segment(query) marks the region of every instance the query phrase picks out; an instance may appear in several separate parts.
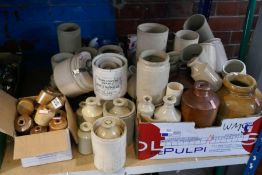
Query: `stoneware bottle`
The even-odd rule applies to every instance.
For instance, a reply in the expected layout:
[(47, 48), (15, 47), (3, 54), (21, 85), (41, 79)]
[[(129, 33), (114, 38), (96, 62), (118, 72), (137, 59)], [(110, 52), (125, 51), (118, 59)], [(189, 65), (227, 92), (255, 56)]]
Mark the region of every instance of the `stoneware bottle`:
[(174, 106), (174, 105), (176, 102), (176, 97), (172, 96), (164, 96), (163, 101), (164, 101), (164, 105), (160, 107), (156, 108), (154, 115), (154, 119), (155, 119), (159, 121), (168, 122), (180, 122), (181, 120), (181, 114)]
[(80, 126), (78, 130), (78, 142), (79, 140), (78, 146), (78, 150), (81, 154), (86, 155), (90, 154), (92, 153), (92, 149), (91, 134), (92, 124), (89, 122), (83, 122)]
[(190, 122), (195, 122), (196, 126), (201, 128), (204, 127), (208, 127), (212, 126), (216, 118), (217, 113), (220, 102), (218, 97), (211, 89), (210, 84), (206, 81), (201, 80), (195, 82), (194, 86), (195, 87), (188, 90), (182, 95), (181, 108), (182, 115), (183, 119), (183, 121)]
[(23, 99), (19, 100), (19, 101), (17, 105), (17, 112), (21, 115), (25, 114), (30, 115), (33, 113), (34, 109), (34, 102), (30, 99)]
[(181, 51), (186, 47), (192, 44), (197, 44), (199, 40), (199, 34), (197, 32), (190, 30), (181, 30), (175, 33), (174, 50), (175, 51)]
[(41, 133), (46, 132), (48, 131), (48, 127), (42, 126), (36, 125), (38, 126), (36, 126), (32, 128), (31, 127), (30, 134), (37, 134)]
[(119, 54), (123, 56), (124, 56), (124, 54), (123, 50), (120, 46), (116, 45), (105, 45), (101, 47), (98, 49), (98, 56), (99, 54), (108, 53), (112, 53)]
[(127, 87), (127, 93), (134, 99), (136, 99), (136, 71), (137, 71), (135, 66), (131, 65), (133, 66), (130, 66), (128, 69), (130, 74), (131, 74), (128, 80)]
[(76, 109), (77, 121), (79, 127), (81, 123), (84, 122), (83, 114), (82, 113), (82, 109), (85, 105), (85, 101), (81, 101), (79, 104), (79, 106), (77, 110)]
[(222, 75), (224, 78), (227, 74), (235, 72), (236, 73), (246, 74), (246, 67), (245, 63), (240, 60), (236, 59), (232, 59), (227, 61), (226, 61), (224, 65), (223, 66), (222, 71)]
[(82, 109), (82, 114), (85, 121), (92, 123), (94, 123), (96, 119), (100, 118), (101, 116), (102, 118), (103, 111), (102, 107), (99, 103), (97, 98), (95, 97), (88, 97), (85, 102), (85, 106)]
[(104, 117), (97, 120), (96, 121), (93, 126), (91, 133), (92, 145), (94, 156), (94, 164), (96, 168), (102, 171), (107, 173), (111, 173), (115, 172), (119, 170), (124, 166), (126, 159), (126, 139), (127, 129), (124, 121), (118, 118), (114, 117)]
[(206, 63), (201, 62), (198, 57), (192, 59), (187, 63), (188, 67), (191, 67), (191, 75), (192, 77), (195, 81), (200, 80), (204, 80), (210, 83), (211, 87), (213, 91), (216, 91), (220, 89), (222, 85), (222, 80), (218, 74)]
[(26, 115), (22, 115), (16, 118), (14, 122), (14, 126), (17, 133), (17, 135), (25, 135), (30, 133), (30, 129), (34, 126), (34, 123), (30, 116), (25, 114)]
[(124, 98), (118, 98), (113, 101), (106, 101), (103, 106), (103, 115), (104, 117), (111, 116), (116, 117), (122, 119), (125, 123), (127, 127), (127, 143), (128, 145), (132, 143), (133, 143), (134, 137), (134, 129), (135, 125), (136, 109), (135, 104), (131, 100)]
[(152, 97), (150, 96), (144, 96), (143, 99), (143, 101), (139, 102), (137, 106), (137, 111), (138, 115), (140, 115), (142, 117), (148, 116), (148, 117), (152, 118), (155, 110), (155, 107), (152, 102)]
[(256, 80), (252, 77), (249, 75), (242, 74), (236, 73), (231, 73), (227, 75), (226, 75), (223, 80), (223, 86), (218, 92), (218, 93), (221, 103), (218, 114), (219, 118), (218, 117), (219, 123), (222, 119), (229, 118), (235, 118), (244, 117), (255, 114), (261, 111), (261, 106), (259, 98), (255, 93), (256, 89)]
[(137, 66), (137, 75), (136, 94), (138, 102), (143, 101), (143, 96), (148, 95), (152, 97), (152, 101), (154, 105), (160, 104), (165, 93), (166, 86), (168, 82), (170, 67), (169, 61), (169, 57), (166, 53), (162, 51), (152, 50), (146, 50), (141, 53), (139, 59)]

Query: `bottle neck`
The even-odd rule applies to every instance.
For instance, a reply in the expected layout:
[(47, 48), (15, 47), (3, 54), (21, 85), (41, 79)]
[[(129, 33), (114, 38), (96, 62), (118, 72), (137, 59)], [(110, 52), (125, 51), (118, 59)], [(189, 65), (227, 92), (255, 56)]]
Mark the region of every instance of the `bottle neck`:
[(195, 89), (194, 92), (195, 95), (201, 97), (207, 97), (209, 95), (209, 91), (207, 90), (203, 90)]

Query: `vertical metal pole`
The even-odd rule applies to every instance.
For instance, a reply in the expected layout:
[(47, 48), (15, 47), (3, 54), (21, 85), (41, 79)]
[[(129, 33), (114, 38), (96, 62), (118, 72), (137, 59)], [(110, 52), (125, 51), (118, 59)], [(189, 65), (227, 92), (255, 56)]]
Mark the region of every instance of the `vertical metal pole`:
[(245, 61), (246, 54), (250, 37), (250, 31), (253, 23), (253, 19), (256, 7), (256, 0), (249, 0), (246, 15), (245, 22), (243, 28), (243, 32), (241, 40), (239, 55), (239, 59), (243, 61)]

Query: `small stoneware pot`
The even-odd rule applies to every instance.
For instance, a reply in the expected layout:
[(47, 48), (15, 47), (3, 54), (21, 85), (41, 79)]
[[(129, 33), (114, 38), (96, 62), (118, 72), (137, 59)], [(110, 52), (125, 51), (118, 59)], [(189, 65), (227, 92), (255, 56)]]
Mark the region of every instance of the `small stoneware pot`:
[(146, 50), (153, 50), (166, 51), (167, 42), (168, 38), (168, 34), (169, 30), (168, 27), (165, 26), (161, 24), (155, 23), (146, 23), (138, 25), (137, 30), (137, 40), (136, 57), (137, 61), (141, 53), (142, 52)]
[(91, 134), (92, 124), (89, 122), (83, 122), (80, 126), (78, 130), (78, 139), (79, 141), (78, 146), (78, 150), (81, 154), (86, 155), (91, 154), (93, 152), (92, 149)]
[(186, 47), (192, 44), (197, 44), (199, 40), (199, 35), (198, 33), (191, 30), (181, 30), (177, 32), (176, 32), (175, 36), (174, 47), (174, 51), (181, 51)]
[(119, 170), (124, 166), (126, 159), (126, 139), (127, 129), (124, 121), (118, 118), (114, 117), (104, 117), (97, 120), (96, 121), (93, 126), (91, 133), (92, 144), (94, 156), (94, 164), (96, 168), (102, 171), (107, 173), (111, 173), (115, 172)]
[(106, 54), (101, 54), (95, 57), (93, 61), (92, 60), (93, 76), (94, 88), (94, 92), (98, 98), (105, 100), (112, 100), (118, 97), (120, 97), (124, 96), (127, 90), (127, 59), (123, 56), (119, 54), (111, 53), (104, 53)]
[(32, 128), (31, 127), (30, 134), (37, 134), (41, 133), (48, 132), (48, 128), (44, 126), (40, 126), (38, 125), (36, 126)]
[(91, 47), (82, 47), (76, 51), (76, 53), (80, 53), (84, 51), (89, 52), (91, 56), (92, 60), (97, 54), (97, 50), (95, 48)]
[(57, 27), (57, 31), (59, 48), (60, 52), (67, 52), (72, 53), (79, 49), (81, 46), (81, 32), (80, 27), (78, 24), (72, 23), (62, 23)]
[(210, 39), (214, 38), (214, 36), (206, 19), (204, 15), (200, 14), (194, 14), (186, 20), (183, 26), (183, 30), (184, 29), (190, 30), (198, 32), (199, 36), (199, 41), (200, 43)]
[(40, 105), (37, 109), (34, 119), (35, 123), (41, 126), (48, 126), (49, 122), (55, 115), (55, 111), (48, 108), (47, 106), (43, 105), (41, 107)]
[(64, 52), (62, 53), (58, 53), (54, 55), (51, 57), (51, 62), (52, 68), (54, 71), (54, 67), (59, 63), (63, 61), (72, 57), (73, 57), (73, 54)]
[(102, 117), (103, 113), (103, 109), (101, 105), (99, 103), (97, 98), (95, 97), (88, 97), (85, 102), (85, 104), (82, 108), (82, 113), (84, 120), (88, 122), (93, 123), (99, 118)]
[(14, 126), (16, 131), (18, 135), (24, 135), (29, 134), (30, 130), (34, 125), (34, 123), (31, 117), (30, 116), (25, 114), (26, 115), (22, 115), (16, 118), (14, 122)]
[(23, 99), (19, 100), (19, 101), (17, 105), (17, 112), (21, 115), (25, 115), (23, 114), (30, 115), (34, 112), (34, 102), (30, 99)]
[(152, 102), (152, 97), (150, 96), (144, 96), (143, 99), (143, 101), (139, 102), (137, 106), (137, 110), (138, 116), (145, 117), (153, 117), (154, 112), (155, 108), (155, 107)]
[(119, 54), (123, 56), (124, 56), (124, 54), (123, 50), (120, 46), (116, 45), (106, 45), (102, 46), (102, 47), (98, 49), (98, 53), (96, 54), (100, 55), (98, 54), (108, 53), (112, 53)]
[(178, 82), (169, 82), (167, 85), (166, 92), (166, 96), (175, 96), (176, 98), (176, 103), (174, 105), (176, 106), (180, 104), (180, 101), (184, 88), (183, 84), (182, 84)]
[(223, 66), (222, 71), (222, 75), (224, 78), (227, 74), (235, 72), (236, 73), (246, 74), (246, 67), (245, 63), (240, 60), (236, 59), (232, 59), (227, 61), (226, 61), (224, 65)]

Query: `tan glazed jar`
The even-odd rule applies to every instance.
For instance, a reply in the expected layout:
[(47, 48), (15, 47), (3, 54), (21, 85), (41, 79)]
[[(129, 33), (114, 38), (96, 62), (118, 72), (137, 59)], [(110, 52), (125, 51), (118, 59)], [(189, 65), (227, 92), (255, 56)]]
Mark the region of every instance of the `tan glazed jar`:
[(218, 93), (221, 103), (219, 110), (218, 117), (219, 115), (219, 121), (225, 118), (235, 118), (244, 117), (255, 114), (261, 111), (261, 107), (262, 107), (260, 103), (259, 97), (257, 97), (255, 93), (256, 87), (256, 80), (252, 77), (249, 75), (242, 74), (236, 73), (231, 73), (227, 75), (226, 75), (223, 80), (223, 87), (218, 92)]

